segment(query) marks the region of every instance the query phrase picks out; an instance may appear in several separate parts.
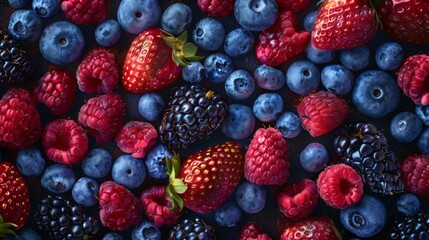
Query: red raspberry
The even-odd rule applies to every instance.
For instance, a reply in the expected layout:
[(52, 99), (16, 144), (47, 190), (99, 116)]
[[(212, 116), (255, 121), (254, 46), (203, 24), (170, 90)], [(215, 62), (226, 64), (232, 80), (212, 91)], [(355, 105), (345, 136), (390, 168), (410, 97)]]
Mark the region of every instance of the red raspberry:
[(278, 202), (280, 209), (286, 217), (294, 219), (303, 218), (309, 216), (316, 207), (319, 199), (317, 187), (316, 183), (309, 179), (304, 179), (295, 183), (290, 186), (286, 187), (277, 197)]
[(328, 167), (322, 172), (319, 175), (317, 182), (318, 190), (321, 198), (329, 205), (335, 208), (343, 209), (353, 205), (358, 202), (362, 196), (364, 192), (363, 187), (364, 186), (360, 175), (351, 167), (347, 165), (343, 164), (337, 164)]
[(398, 76), (398, 83), (401, 89), (403, 89), (406, 96), (410, 97), (416, 104), (429, 105), (429, 56), (424, 54), (409, 56), (399, 69)]
[(27, 90), (14, 88), (10, 90), (4, 95), (0, 101), (0, 146), (10, 148), (26, 148), (36, 143), (42, 131), (42, 127), (39, 114), (36, 109), (32, 96)]
[(240, 237), (239, 235), (239, 240), (271, 240), (271, 239), (268, 235), (264, 234), (260, 228), (254, 223), (246, 223), (241, 230)]
[(117, 135), (115, 139), (119, 148), (126, 153), (130, 153), (133, 157), (138, 158), (143, 158), (148, 152), (152, 146), (156, 143), (158, 136), (156, 129), (149, 123), (138, 121), (132, 121), (125, 124), (121, 129)]
[(309, 1), (310, 0), (276, 0), (278, 6), (284, 10), (290, 10), (296, 12), (297, 12), (304, 9), (308, 5)]
[(215, 17), (221, 17), (229, 15), (233, 11), (235, 0), (198, 0), (198, 6), (202, 12), (206, 13), (210, 16)]
[(78, 115), (78, 120), (79, 124), (89, 131), (89, 133), (96, 138), (97, 143), (103, 143), (115, 137), (116, 133), (118, 132), (121, 127), (124, 120), (125, 114), (125, 103), (119, 94), (115, 93), (110, 93), (102, 95), (90, 99), (82, 106)]
[(108, 12), (106, 2), (105, 0), (62, 0), (61, 8), (65, 15), (67, 19), (76, 24), (81, 24), (85, 25), (94, 24), (98, 24), (104, 21), (107, 17)]
[(429, 198), (429, 155), (420, 155), (414, 154), (416, 155), (411, 155), (407, 157), (404, 161), (402, 165), (402, 174), (405, 186), (407, 190), (411, 192), (420, 197)]
[(77, 70), (77, 82), (80, 90), (85, 93), (89, 94), (96, 93), (105, 93), (112, 92), (116, 87), (119, 78), (118, 67), (116, 63), (114, 54), (105, 49), (101, 48), (97, 48), (90, 51), (80, 64)]
[(34, 94), (36, 101), (44, 103), (49, 109), (52, 114), (56, 115), (60, 115), (66, 113), (73, 103), (75, 99), (76, 93), (76, 80), (72, 74), (68, 70), (64, 69), (55, 69), (45, 73), (40, 80), (39, 85), (34, 89)]
[(140, 202), (142, 206), (143, 210), (150, 220), (158, 227), (160, 227), (166, 224), (170, 225), (175, 223), (176, 220), (180, 217), (181, 213), (180, 209), (178, 208), (175, 210), (170, 210), (172, 203), (170, 198), (166, 194), (166, 186), (151, 186), (143, 191), (140, 197)]
[(283, 185), (287, 180), (289, 176), (290, 163), (287, 155), (288, 151), (285, 139), (284, 139), (282, 134), (276, 129), (270, 127), (266, 129), (261, 128), (256, 131), (250, 144), (245, 156), (245, 163), (244, 170), (245, 176), (249, 181), (259, 185)]
[(314, 137), (318, 137), (326, 134), (330, 132), (339, 126), (347, 117), (350, 111), (347, 102), (343, 99), (339, 97), (332, 93), (325, 91), (318, 91), (320, 92), (313, 93), (308, 96), (306, 96), (298, 106), (297, 110), (302, 122), (303, 127)]
[(88, 137), (84, 131), (76, 122), (72, 120), (59, 119), (51, 122), (46, 125), (43, 134), (42, 139), (42, 143), (46, 154), (49, 159), (55, 162), (67, 165), (75, 164), (80, 162), (85, 156), (88, 150)]

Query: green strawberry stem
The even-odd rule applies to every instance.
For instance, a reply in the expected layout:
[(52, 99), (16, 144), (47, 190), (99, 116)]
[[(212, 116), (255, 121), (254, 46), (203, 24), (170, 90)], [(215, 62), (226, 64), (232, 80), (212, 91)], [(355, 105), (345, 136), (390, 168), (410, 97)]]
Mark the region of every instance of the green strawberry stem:
[(179, 178), (177, 178), (177, 176), (180, 170), (180, 165), (181, 165), (179, 157), (175, 152), (172, 158), (173, 159), (167, 159), (166, 164), (167, 168), (167, 172), (169, 176), (169, 184), (166, 189), (166, 193), (169, 198), (170, 198), (172, 202), (172, 206), (169, 210), (175, 210), (179, 207), (181, 211), (184, 207), (184, 203), (183, 199), (178, 195), (180, 194), (184, 194), (187, 189), (187, 187), (183, 181)]
[(4, 223), (2, 215), (0, 215), (0, 238), (6, 237), (11, 235), (16, 237), (17, 236), (15, 232), (10, 229), (11, 228), (16, 228), (17, 226), (16, 224), (12, 223)]
[(178, 65), (185, 66), (189, 65), (193, 61), (199, 61), (204, 58), (201, 56), (196, 56), (197, 51), (198, 49), (196, 45), (192, 43), (187, 42), (187, 31), (185, 31), (177, 38), (168, 32), (162, 31), (162, 37), (165, 42), (172, 50), (172, 57), (174, 62)]

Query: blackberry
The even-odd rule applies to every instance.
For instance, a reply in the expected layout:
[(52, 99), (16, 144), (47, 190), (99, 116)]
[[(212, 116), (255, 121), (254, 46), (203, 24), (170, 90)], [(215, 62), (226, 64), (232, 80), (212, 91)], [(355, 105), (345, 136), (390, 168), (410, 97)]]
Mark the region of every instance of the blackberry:
[(203, 220), (199, 218), (195, 218), (194, 220), (184, 219), (181, 224), (178, 224), (171, 229), (168, 240), (198, 240), (215, 240), (217, 239), (214, 228), (212, 226), (205, 224)]
[(84, 209), (79, 205), (59, 196), (48, 195), (46, 198), (42, 199), (36, 208), (36, 212), (34, 218), (40, 229), (47, 231), (50, 239), (59, 240), (76, 240), (92, 238), (97, 233), (99, 229), (97, 221), (95, 218), (86, 216), (84, 213)]
[(374, 193), (378, 193), (384, 195), (390, 195), (404, 191), (404, 184), (401, 178), (401, 170), (399, 162), (395, 153), (391, 150), (383, 133), (377, 129), (374, 124), (358, 123), (347, 127), (346, 134), (338, 136), (335, 140), (335, 146), (337, 154), (341, 157), (344, 163), (353, 167), (361, 176), (363, 180), (371, 189)]
[(21, 82), (27, 79), (27, 77), (31, 74), (32, 70), (31, 64), (27, 58), (25, 51), (21, 49), (18, 43), (4, 30), (0, 30), (0, 83), (7, 83), (12, 84)]
[(393, 228), (390, 232), (389, 239), (397, 240), (429, 240), (429, 214), (421, 212), (416, 215), (399, 220), (395, 221)]
[(202, 87), (198, 85), (186, 85), (179, 88), (174, 88), (171, 93), (170, 100), (163, 116), (159, 131), (162, 142), (166, 144), (170, 149), (175, 150), (188, 147), (193, 142), (199, 139), (207, 139), (222, 123), (225, 119), (228, 107), (222, 96), (211, 91), (207, 91)]

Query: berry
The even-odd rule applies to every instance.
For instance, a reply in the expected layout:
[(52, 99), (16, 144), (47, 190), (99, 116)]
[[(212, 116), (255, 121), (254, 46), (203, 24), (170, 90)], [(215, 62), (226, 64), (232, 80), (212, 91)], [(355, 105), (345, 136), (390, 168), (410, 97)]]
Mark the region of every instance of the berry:
[(137, 188), (144, 182), (146, 175), (146, 169), (143, 162), (140, 160), (135, 158), (130, 155), (122, 155), (117, 158), (113, 164), (112, 169), (112, 177), (114, 182), (123, 185), (129, 189), (133, 189)]
[(7, 237), (2, 239), (5, 240), (42, 240), (42, 239), (38, 233), (34, 230), (30, 228), (26, 227), (23, 227), (19, 232), (17, 237)]
[(252, 109), (255, 116), (259, 121), (264, 122), (271, 122), (276, 121), (276, 120), (282, 111), (283, 109), (283, 100), (281, 96), (279, 94), (275, 93), (265, 93), (258, 96), (253, 105), (253, 109)]
[(429, 126), (429, 106), (425, 105), (416, 105), (415, 110), (415, 112), (416, 114), (424, 125)]
[(376, 63), (379, 69), (384, 70), (391, 71), (395, 70), (399, 67), (402, 62), (404, 54), (403, 49), (401, 45), (395, 42), (386, 42), (378, 47), (376, 50), (375, 57)]
[(308, 5), (309, 1), (310, 0), (276, 0), (278, 6), (284, 10), (290, 10), (296, 12), (298, 12), (304, 9)]
[(120, 25), (122, 29), (129, 33), (133, 34), (137, 34), (141, 33), (146, 30), (154, 27), (158, 24), (161, 16), (161, 10), (158, 1), (154, 0), (146, 0), (137, 2), (133, 0), (123, 0), (120, 4), (117, 11), (117, 18)]
[(253, 78), (251, 74), (244, 70), (236, 70), (229, 75), (225, 82), (225, 89), (226, 93), (231, 99), (238, 100), (244, 100), (250, 97), (253, 93), (255, 89), (255, 83)]
[(425, 154), (429, 154), (429, 128), (425, 128), (427, 129), (423, 130), (419, 137), (418, 136), (417, 142), (417, 146), (421, 153)]
[(142, 95), (141, 96), (138, 103), (138, 109), (140, 116), (149, 121), (156, 121), (164, 110), (166, 106), (165, 102), (162, 98), (160, 94), (156, 93), (146, 93)]
[(192, 11), (190, 7), (183, 3), (173, 3), (164, 11), (161, 17), (161, 28), (165, 31), (174, 35), (178, 35), (187, 30), (192, 21), (193, 15)]
[(156, 143), (158, 136), (156, 129), (149, 123), (138, 121), (132, 121), (125, 124), (120, 130), (117, 135), (115, 139), (118, 146), (122, 151), (126, 153), (130, 153), (133, 157), (137, 158), (141, 158), (145, 157), (150, 148)]
[(298, 219), (303, 218), (309, 216), (316, 207), (318, 203), (319, 198), (316, 183), (309, 179), (304, 179), (283, 189), (277, 197), (278, 202), (280, 210), (286, 217), (294, 219)]
[(324, 67), (321, 73), (321, 81), (323, 85), (328, 91), (333, 93), (337, 95), (346, 95), (351, 92), (353, 87), (354, 77), (352, 72), (347, 68), (343, 65), (339, 64), (335, 64), (333, 65), (329, 65)]
[(247, 29), (251, 31), (260, 31), (264, 30), (268, 28), (275, 23), (278, 13), (278, 8), (275, 0), (260, 1), (260, 0), (250, 2), (246, 0), (236, 0), (234, 6), (234, 14), (237, 21), (242, 27)]
[(254, 130), (255, 124), (255, 118), (251, 109), (245, 105), (237, 104), (232, 104), (228, 106), (228, 113), (223, 124), (222, 123), (221, 129), (222, 133), (226, 136), (232, 139), (237, 140), (241, 140), (246, 138), (250, 136)]
[(321, 171), (326, 167), (329, 162), (329, 157), (328, 153), (326, 149), (322, 144), (318, 143), (309, 143), (304, 149), (301, 153), (299, 157), (301, 165), (306, 171), (313, 173), (317, 173)]
[(25, 7), (25, 5), (31, 1), (29, 0), (8, 0), (9, 5), (14, 8), (17, 9), (19, 9)]
[(122, 35), (120, 26), (118, 22), (113, 19), (109, 19), (99, 24), (95, 30), (95, 39), (98, 44), (104, 47), (110, 47), (118, 43)]
[(123, 237), (119, 234), (114, 232), (110, 232), (105, 235), (104, 236), (102, 239), (103, 240), (123, 240)]
[(236, 57), (243, 56), (249, 53), (253, 50), (256, 43), (255, 38), (252, 32), (244, 28), (238, 28), (233, 30), (227, 34), (224, 43), (224, 47), (225, 53), (232, 57)]
[(341, 63), (345, 66), (351, 70), (361, 70), (368, 66), (369, 62), (370, 54), (370, 49), (365, 45), (363, 45), (358, 47), (341, 51), (340, 58)]
[(405, 143), (409, 143), (415, 140), (420, 134), (422, 130), (422, 124), (419, 118), (414, 114), (410, 112), (402, 112), (395, 115), (391, 121), (390, 126), (390, 131), (394, 139), (400, 142)]
[(142, 221), (140, 224), (135, 227), (131, 235), (131, 239), (134, 240), (161, 240), (161, 232), (159, 228), (158, 228), (152, 223), (148, 221)]
[(16, 164), (18, 169), (21, 174), (27, 177), (36, 177), (40, 175), (41, 174), (45, 168), (45, 159), (43, 158), (41, 153), (39, 149), (33, 146), (22, 150), (20, 151), (19, 152), (16, 158)]
[(397, 219), (394, 224), (393, 228), (390, 230), (389, 239), (395, 240), (400, 239), (429, 239), (429, 235), (428, 230), (429, 226), (428, 221), (429, 223), (429, 214), (420, 212), (418, 214), (410, 217), (406, 217), (401, 219)]
[(416, 195), (415, 195), (411, 193), (406, 193), (399, 196), (396, 202), (396, 206), (398, 211), (404, 215), (408, 217), (415, 215), (420, 211), (420, 202)]
[(173, 154), (165, 145), (161, 144), (157, 144), (150, 150), (146, 157), (145, 162), (146, 167), (149, 174), (152, 178), (159, 179), (166, 179), (168, 178), (166, 162), (171, 160), (173, 156)]
[(275, 127), (276, 128), (281, 132), (284, 138), (294, 138), (298, 136), (301, 132), (302, 127), (301, 129), (300, 121), (299, 117), (295, 114), (291, 112), (285, 112), (277, 119)]
[(191, 62), (190, 64), (182, 68), (182, 77), (184, 81), (191, 83), (198, 83), (202, 81), (205, 75), (205, 70), (203, 64), (199, 62)]
[(32, 7), (33, 11), (37, 13), (40, 17), (44, 18), (48, 18), (58, 13), (60, 9), (61, 0), (50, 0), (52, 1), (44, 0), (33, 0), (32, 3)]
[(306, 15), (305, 16), (303, 22), (303, 26), (306, 32), (312, 32), (316, 18), (317, 14), (317, 10), (311, 12)]
[(41, 33), (42, 29), (42, 22), (40, 18), (34, 11), (30, 10), (17, 10), (13, 12), (10, 18), (8, 26), (8, 31), (16, 40), (28, 42), (32, 42), (36, 41), (39, 37)]
[(312, 217), (293, 223), (285, 228), (279, 240), (328, 240), (326, 239), (333, 240), (338, 240), (342, 239), (340, 234), (336, 228), (334, 224), (330, 218), (322, 216), (318, 217)]
[(70, 21), (76, 24), (81, 25), (99, 24), (107, 18), (107, 4), (106, 0), (93, 0), (89, 1), (79, 0), (63, 0), (61, 3), (61, 8), (64, 13), (65, 17)]
[(316, 64), (328, 63), (329, 62), (333, 60), (336, 54), (336, 52), (332, 50), (324, 50), (318, 49), (314, 47), (311, 41), (310, 41), (307, 46), (305, 50), (305, 55), (308, 60)]
[(401, 167), (402, 169), (402, 177), (404, 181), (405, 187), (408, 191), (420, 197), (429, 198), (429, 171), (426, 169), (429, 169), (429, 155), (419, 155), (409, 155), (403, 162)]
[(308, 61), (296, 61), (290, 65), (286, 73), (286, 82), (288, 86), (291, 91), (301, 95), (308, 95), (313, 92), (318, 88), (320, 81), (320, 73), (316, 65)]
[(93, 179), (85, 177), (82, 177), (75, 183), (72, 189), (72, 196), (76, 203), (81, 205), (87, 207), (93, 206), (98, 203), (97, 197), (99, 190), (99, 184)]
[(74, 172), (70, 167), (60, 164), (54, 164), (47, 167), (43, 174), (41, 178), (41, 183), (42, 187), (56, 194), (61, 194), (67, 192), (71, 190), (76, 181)]
[(256, 69), (254, 73), (254, 78), (256, 82), (257, 85), (261, 88), (268, 90), (277, 90), (281, 89), (284, 85), (286, 80), (284, 73), (280, 70), (269, 66), (263, 65), (259, 65)]
[(213, 240), (217, 239), (216, 235), (215, 230), (212, 226), (206, 224), (203, 220), (199, 218), (193, 219), (185, 219), (180, 223), (174, 226), (170, 231), (168, 240), (179, 240), (196, 239)]
[(215, 51), (221, 48), (224, 42), (225, 35), (225, 31), (224, 27), (221, 22), (213, 18), (203, 18), (197, 22), (193, 29), (193, 39), (196, 45), (201, 49), (207, 51)]
[(244, 211), (248, 213), (255, 213), (260, 212), (264, 208), (266, 201), (267, 195), (266, 190), (264, 186), (255, 184), (251, 182), (245, 181), (238, 185), (236, 192), (236, 200), (240, 208)]
[(222, 53), (215, 53), (208, 56), (207, 57), (204, 62), (205, 75), (207, 79), (211, 82), (216, 84), (224, 82), (227, 78), (233, 71), (233, 61), (226, 55)]
[(82, 169), (85, 174), (90, 177), (95, 178), (102, 178), (106, 176), (110, 171), (113, 163), (112, 157), (110, 153), (104, 149), (100, 148), (96, 148), (92, 150), (87, 154), (87, 155), (82, 161)]
[(400, 87), (404, 92), (406, 96), (407, 96), (417, 104), (425, 105), (429, 105), (429, 90), (427, 86), (427, 82), (429, 81), (429, 55), (421, 54), (408, 57), (402, 65), (399, 70), (397, 79)]
[(203, 12), (206, 13), (210, 16), (215, 17), (223, 17), (228, 15), (232, 13), (235, 0), (199, 0), (197, 1), (199, 9)]
[(218, 224), (224, 227), (231, 227), (236, 226), (237, 222), (241, 219), (241, 211), (237, 204), (234, 202), (227, 202), (217, 209), (215, 213), (215, 219)]
[(249, 222), (244, 225), (241, 230), (239, 240), (271, 240), (271, 238), (262, 231), (255, 223)]

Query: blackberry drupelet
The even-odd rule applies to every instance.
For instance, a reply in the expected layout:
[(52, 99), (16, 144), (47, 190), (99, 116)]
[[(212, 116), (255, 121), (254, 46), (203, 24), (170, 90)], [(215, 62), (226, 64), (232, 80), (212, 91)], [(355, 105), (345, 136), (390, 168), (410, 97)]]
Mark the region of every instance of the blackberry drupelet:
[(84, 213), (84, 209), (79, 205), (60, 196), (56, 196), (48, 195), (46, 198), (42, 199), (40, 203), (36, 206), (35, 220), (40, 229), (48, 232), (50, 239), (59, 240), (71, 240), (90, 239), (97, 233), (99, 229), (97, 221), (95, 218), (86, 216)]
[(418, 214), (395, 221), (393, 228), (390, 232), (389, 239), (396, 240), (406, 240), (404, 239), (411, 240), (429, 240), (429, 214), (420, 212)]
[(199, 139), (207, 139), (222, 123), (226, 116), (228, 106), (224, 100), (223, 96), (212, 91), (207, 91), (202, 87), (198, 85), (186, 85), (179, 88), (174, 88), (171, 93), (170, 100), (163, 116), (161, 124), (159, 128), (160, 139), (172, 150), (177, 150), (188, 147), (191, 143)]
[(12, 38), (5, 30), (0, 30), (0, 83), (6, 83), (13, 84), (21, 82), (27, 79), (27, 77), (31, 74), (32, 70), (32, 66), (28, 59), (24, 50), (22, 50), (17, 41)]
[(183, 220), (182, 223), (176, 225), (171, 229), (168, 240), (189, 240), (193, 239), (198, 240), (196, 239), (207, 240), (216, 240), (217, 238), (215, 234), (215, 230), (212, 226), (205, 224), (203, 220), (199, 218), (195, 218), (194, 220), (186, 219)]
[(395, 153), (390, 148), (387, 143), (384, 133), (377, 129), (374, 124), (358, 123), (359, 124), (349, 125), (346, 129), (346, 134), (338, 136), (335, 140), (336, 153), (341, 157), (344, 163), (353, 167), (361, 176), (363, 180), (371, 189), (374, 193), (378, 193), (384, 195), (390, 195), (404, 191), (404, 184), (401, 178), (401, 170), (399, 162)]

